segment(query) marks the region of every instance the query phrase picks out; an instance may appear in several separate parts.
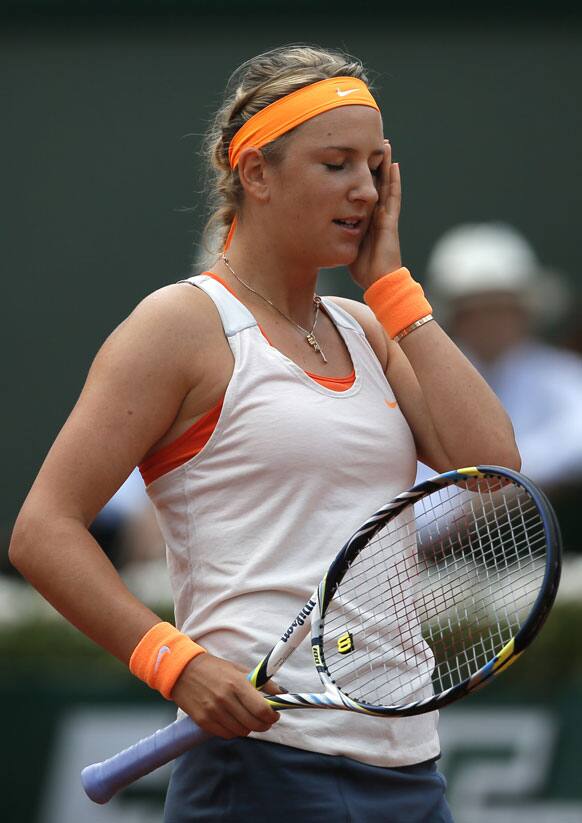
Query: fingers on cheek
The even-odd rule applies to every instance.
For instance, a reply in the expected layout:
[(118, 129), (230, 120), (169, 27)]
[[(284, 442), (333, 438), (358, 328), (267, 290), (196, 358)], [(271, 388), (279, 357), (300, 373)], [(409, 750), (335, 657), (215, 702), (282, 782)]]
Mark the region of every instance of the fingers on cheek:
[(392, 169), (393, 167), (392, 183), (393, 187), (398, 194), (400, 194), (401, 186), (401, 182), (400, 167), (398, 163), (394, 163)]

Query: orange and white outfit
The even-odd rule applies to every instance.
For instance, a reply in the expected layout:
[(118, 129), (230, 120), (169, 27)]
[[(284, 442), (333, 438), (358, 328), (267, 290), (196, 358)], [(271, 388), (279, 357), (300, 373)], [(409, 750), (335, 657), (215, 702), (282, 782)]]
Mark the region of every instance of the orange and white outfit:
[[(412, 434), (379, 363), (357, 321), (325, 297), (322, 304), (346, 344), (354, 367), (354, 378), (341, 378), (333, 389), (311, 376), (267, 342), (250, 311), (213, 276), (199, 275), (189, 279), (215, 302), (234, 358), (234, 371), (214, 426), (200, 451), (150, 482), (148, 488), (166, 544), (178, 628), (213, 654), (251, 668), (267, 653), (276, 639), (273, 635), (309, 596), (342, 544), (374, 510), (413, 482), (416, 470), (416, 452)], [(408, 718), (384, 719), (337, 712), (331, 725), (326, 712), (287, 712), (261, 739), (326, 754), (340, 754), (376, 766), (401, 766), (429, 760), (439, 755), (435, 713)], [(304, 643), (281, 669), (280, 680), (294, 691), (317, 692), (321, 687), (311, 659), (309, 643)], [(155, 454), (144, 468), (156, 477)]]

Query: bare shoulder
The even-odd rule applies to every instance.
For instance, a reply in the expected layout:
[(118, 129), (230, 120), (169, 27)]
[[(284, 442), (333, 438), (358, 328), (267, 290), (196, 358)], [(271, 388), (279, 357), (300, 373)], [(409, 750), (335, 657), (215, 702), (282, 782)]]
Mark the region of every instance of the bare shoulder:
[(95, 357), (80, 395), (51, 449), (35, 485), (45, 498), (55, 500), (89, 522), (147, 453), (168, 433), (183, 410), (186, 398), (199, 392), (214, 364), (208, 353), (221, 334), (221, 324), (213, 304), (204, 293), (188, 284), (175, 284), (158, 290), (144, 298), (131, 313), (108, 337)]
[(387, 368), (389, 359), (389, 341), (383, 328), (376, 318), (373, 312), (368, 306), (361, 302), (347, 298), (334, 296), (327, 298), (349, 314), (360, 324), (365, 334), (367, 339), (379, 360), (384, 370)]
[(167, 285), (144, 297), (118, 329), (126, 325), (137, 331), (144, 330), (148, 333), (153, 333), (157, 337), (161, 335), (173, 338), (182, 337), (184, 334), (205, 337), (208, 332), (219, 327), (219, 317), (212, 301), (203, 291), (186, 282)]
[(212, 302), (204, 292), (188, 283), (177, 283), (160, 288), (143, 298), (128, 316), (108, 337), (99, 354), (103, 357), (114, 352), (131, 351), (135, 359), (146, 358), (151, 366), (170, 356), (175, 366), (179, 365), (181, 354), (190, 358), (194, 348), (204, 354), (221, 338), (221, 325), (218, 313)]
[(186, 397), (197, 391), (214, 369), (221, 350), (226, 345), (219, 316), (214, 304), (205, 293), (186, 283), (166, 286), (146, 296), (109, 336), (99, 350), (92, 364), (78, 406), (93, 416), (105, 417), (101, 405), (106, 397), (112, 418), (118, 419), (129, 408), (134, 424), (149, 414), (159, 424), (145, 433), (140, 457), (166, 433), (179, 413)]

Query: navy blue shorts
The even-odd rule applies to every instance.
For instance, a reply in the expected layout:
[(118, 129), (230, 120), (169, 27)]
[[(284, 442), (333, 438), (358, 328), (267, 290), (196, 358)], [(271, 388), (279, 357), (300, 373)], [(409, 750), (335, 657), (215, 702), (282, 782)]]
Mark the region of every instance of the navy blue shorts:
[(364, 764), (345, 757), (319, 754), (256, 739), (240, 738), (228, 741), (215, 738), (181, 756), (175, 764), (167, 794), (164, 823), (190, 823), (194, 821), (237, 823), (260, 820), (270, 823), (310, 823), (320, 818), (327, 823), (452, 823), (452, 816), (445, 798), (446, 783), (433, 762), (398, 768), (385, 768)]

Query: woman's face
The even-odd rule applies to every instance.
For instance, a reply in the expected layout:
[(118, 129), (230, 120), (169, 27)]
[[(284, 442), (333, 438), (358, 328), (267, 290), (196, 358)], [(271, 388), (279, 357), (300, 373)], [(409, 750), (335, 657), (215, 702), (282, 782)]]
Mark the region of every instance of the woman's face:
[(381, 117), (376, 110), (365, 106), (345, 106), (319, 115), (298, 127), (285, 144), (281, 161), (269, 165), (267, 173), (270, 182), (269, 211), (270, 229), (281, 247), (306, 265), (321, 267), (348, 265), (354, 261), (378, 199), (377, 181), (384, 154), (384, 141)]

